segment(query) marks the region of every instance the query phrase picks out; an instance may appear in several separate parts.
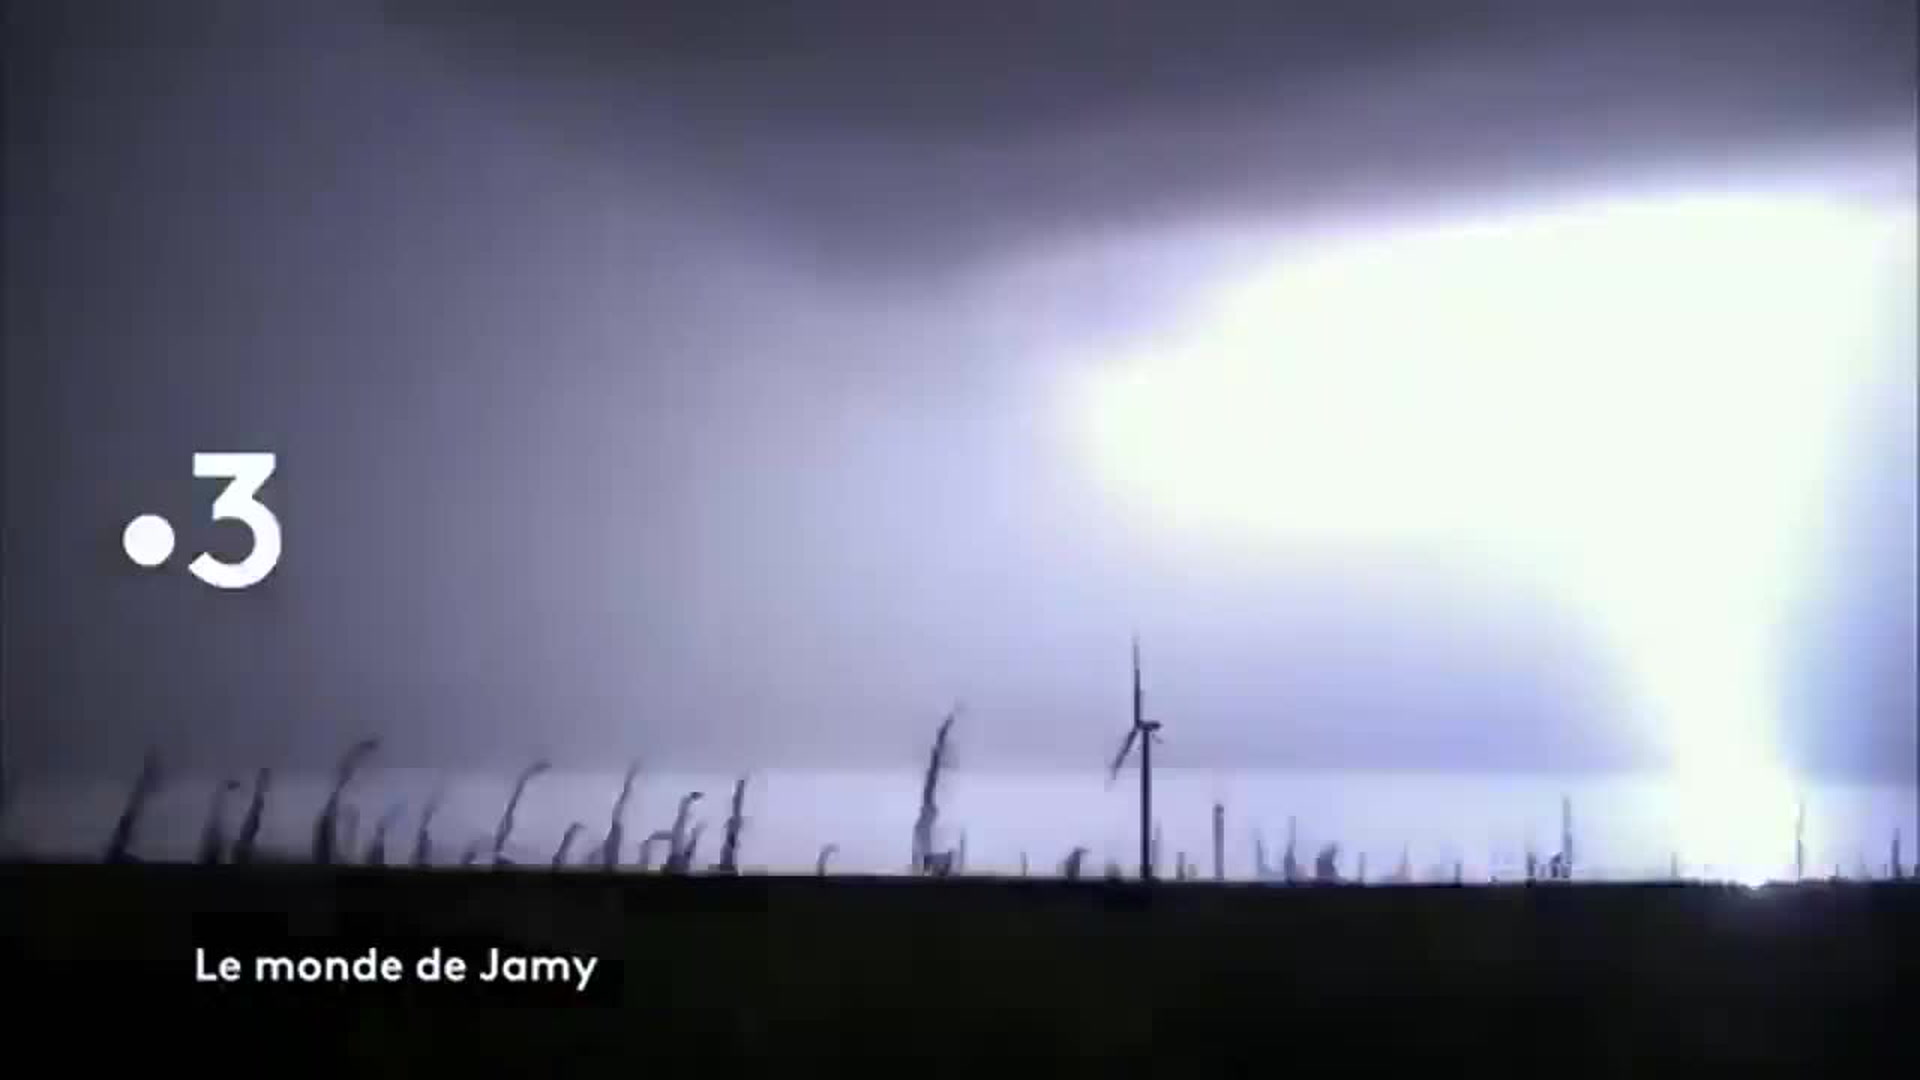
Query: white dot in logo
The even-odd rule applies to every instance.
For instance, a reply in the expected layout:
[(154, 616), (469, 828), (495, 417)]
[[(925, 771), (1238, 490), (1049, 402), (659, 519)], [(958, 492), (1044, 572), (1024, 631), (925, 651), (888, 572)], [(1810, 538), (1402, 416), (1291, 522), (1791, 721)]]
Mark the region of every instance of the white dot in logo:
[(155, 567), (166, 561), (174, 549), (175, 535), (169, 521), (157, 515), (143, 514), (129, 522), (123, 533), (123, 548), (133, 562), (144, 567)]

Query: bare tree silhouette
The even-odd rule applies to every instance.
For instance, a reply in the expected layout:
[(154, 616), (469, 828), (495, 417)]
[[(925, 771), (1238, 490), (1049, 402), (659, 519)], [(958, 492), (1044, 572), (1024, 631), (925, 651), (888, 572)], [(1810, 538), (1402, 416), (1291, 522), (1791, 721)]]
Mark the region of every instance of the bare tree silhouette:
[(602, 869), (610, 871), (619, 867), (620, 853), (624, 850), (625, 838), (624, 820), (640, 766), (638, 761), (632, 761), (629, 765), (624, 776), (621, 788), (612, 807), (608, 831), (599, 852)]
[(696, 865), (697, 854), (700, 842), (706, 828), (705, 821), (695, 823), (688, 836), (685, 849), (674, 872), (682, 874), (691, 873)]
[(748, 779), (743, 776), (736, 781), (729, 814), (725, 824), (723, 841), (718, 863), (714, 867), (715, 871), (724, 874), (737, 874), (739, 839), (745, 822), (744, 803)]
[(396, 801), (387, 808), (376, 822), (366, 857), (367, 864), (374, 866), (385, 866), (387, 862), (388, 837), (405, 810), (405, 803)]
[(431, 826), (445, 798), (445, 787), (437, 787), (430, 796), (424, 807), (417, 827), (415, 843), (411, 861), (415, 867), (424, 867), (432, 865), (432, 853)]
[(226, 853), (225, 830), (226, 803), (229, 795), (240, 787), (238, 781), (226, 780), (215, 786), (201, 836), (198, 860), (202, 865), (212, 865), (221, 862)]
[(1328, 843), (1322, 847), (1316, 855), (1314, 867), (1314, 882), (1320, 884), (1338, 884), (1341, 880), (1338, 869), (1339, 847), (1338, 843)]
[(944, 875), (951, 867), (951, 857), (936, 859), (932, 844), (939, 813), (938, 792), (940, 778), (949, 764), (951, 731), (962, 707), (956, 703), (939, 725), (923, 776), (920, 807), (913, 832), (912, 868), (914, 873)]
[(356, 806), (349, 804), (342, 804), (339, 810), (338, 816), (336, 857), (342, 857), (345, 862), (352, 863), (355, 849), (359, 819), (359, 812)]
[(144, 756), (141, 769), (132, 786), (126, 803), (109, 840), (105, 861), (116, 863), (132, 861), (132, 848), (137, 835), (138, 825), (151, 799), (161, 785), (161, 766), (157, 750), (149, 749)]
[(641, 872), (649, 872), (653, 866), (654, 850), (656, 846), (665, 846), (671, 856), (674, 844), (674, 834), (667, 830), (657, 830), (643, 839), (639, 847), (638, 868)]
[(572, 848), (578, 837), (585, 830), (585, 825), (578, 821), (570, 823), (564, 832), (562, 838), (553, 855), (552, 864), (555, 869), (563, 868), (568, 864)]
[(685, 873), (690, 865), (688, 837), (689, 818), (694, 805), (705, 796), (701, 791), (694, 791), (683, 795), (680, 800), (670, 835), (670, 846), (664, 869), (670, 873)]
[(337, 766), (333, 783), (321, 813), (314, 826), (313, 841), (313, 861), (321, 866), (334, 863), (339, 840), (338, 829), (342, 795), (366, 760), (376, 752), (380, 744), (377, 738), (367, 738), (354, 743), (344, 755)]
[(516, 812), (530, 782), (535, 778), (551, 768), (549, 760), (541, 759), (530, 764), (519, 774), (497, 825), (492, 844), (492, 859), (495, 864), (506, 863), (506, 848), (516, 823)]
[(1290, 816), (1288, 820), (1287, 841), (1282, 860), (1282, 873), (1286, 884), (1298, 884), (1302, 878), (1296, 853), (1297, 843), (1297, 818)]
[(232, 859), (235, 863), (244, 864), (251, 863), (255, 858), (259, 832), (263, 822), (265, 804), (271, 784), (272, 774), (271, 769), (263, 767), (257, 770), (252, 796), (233, 846)]
[(1076, 846), (1070, 850), (1063, 863), (1063, 876), (1070, 880), (1077, 880), (1081, 877), (1085, 858), (1089, 852), (1086, 847)]

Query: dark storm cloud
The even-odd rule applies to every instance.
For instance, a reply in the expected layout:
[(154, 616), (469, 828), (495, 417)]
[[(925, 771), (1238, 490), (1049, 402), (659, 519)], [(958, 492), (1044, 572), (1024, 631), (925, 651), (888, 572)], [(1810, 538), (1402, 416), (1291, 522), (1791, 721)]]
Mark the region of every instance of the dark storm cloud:
[(637, 167), (730, 193), (740, 212), (796, 233), (796, 242), (864, 258), (957, 259), (1002, 245), (1045, 245), (1065, 231), (1131, 226), (1184, 215), (1349, 213), (1673, 166), (1712, 169), (1762, 148), (1906, 134), (1913, 126), (1914, 7), (1898, 2), (1593, 3), (1206, 3), (892, 4), (846, 0), (789, 6), (575, 2), (535, 5), (389, 0), (389, 16), (476, 71), (529, 88), (526, 120), (566, 130)]
[[(860, 282), (926, 274), (1170, 223), (1383, 216), (1568, 187), (1584, 190), (1677, 178), (1690, 186), (1749, 181), (1770, 162), (1856, 170), (1896, 199), (1910, 199), (1917, 71), (1915, 8), (1910, 3), (1813, 0), (1692, 3), (1193, 3), (897, 4), (841, 0), (788, 7), (574, 2), (536, 5), (390, 0), (392, 22), (463, 71), (516, 88), (514, 120), (574, 154), (718, 204), (797, 264)], [(1897, 384), (1886, 422), (1862, 435), (1863, 478), (1833, 496), (1851, 538), (1842, 592), (1820, 615), (1829, 645), (1803, 664), (1816, 686), (1794, 730), (1801, 753), (1847, 772), (1910, 771), (1914, 748), (1911, 516), (1911, 428)], [(1405, 731), (1389, 743), (1410, 758), (1500, 757), (1608, 760), (1617, 755), (1566, 713), (1569, 700), (1605, 709), (1604, 693), (1558, 688), (1501, 723), (1484, 687), (1526, 683), (1525, 662), (1448, 654), (1459, 678), (1475, 662), (1497, 668), (1454, 696), (1486, 711), (1479, 728), (1433, 717), (1435, 694), (1412, 708), (1433, 745), (1415, 751)], [(1293, 730), (1338, 715), (1340, 730), (1315, 730), (1293, 753), (1337, 759), (1369, 714), (1408, 710), (1405, 698), (1325, 704), (1366, 681), (1325, 656), (1275, 683), (1245, 684), (1258, 659), (1229, 660), (1228, 639), (1306, 641), (1308, 632), (1216, 626), (1189, 671), (1213, 688), (1205, 708), (1232, 714), (1290, 702)], [(1151, 252), (1082, 276), (1055, 306), (1087, 326), (1154, 305), (1183, 267)], [(1837, 695), (1868, 728), (1820, 723)], [(1484, 746), (1473, 730), (1505, 731), (1503, 746)], [(1227, 730), (1259, 730), (1254, 716), (1240, 716)], [(934, 354), (982, 363), (964, 348)], [(903, 349), (890, 366), (915, 366)]]
[[(1355, 565), (1243, 576), (1157, 563), (1061, 460), (1045, 409), (974, 372), (1047, 362), (1035, 339), (1067, 339), (1166, 303), (1187, 256), (1151, 239), (1179, 221), (1388, 213), (1424, 200), (1658, 167), (1705, 170), (1772, 147), (1912, 136), (1912, 5), (1855, 3), (1395, 5), (1122, 3), (775, 5), (422, 5), (388, 5), (51, 3), (16, 10), (8, 47), (5, 696), (12, 750), (36, 764), (124, 763), (150, 742), (213, 759), (317, 762), (370, 729), (389, 735), (399, 762), (517, 762), (530, 752), (734, 766), (909, 761), (950, 699), (969, 698), (973, 761), (1097, 761), (1125, 704), (1125, 634), (1145, 623), (1153, 700), (1181, 722), (1189, 762), (1590, 768), (1634, 759), (1581, 635), (1550, 602), (1398, 581)], [(286, 464), (267, 494), (288, 522), (288, 561), (259, 593), (214, 596), (181, 574), (131, 571), (116, 544), (134, 512), (166, 513), (186, 551), (238, 542), (204, 520), (214, 486), (187, 480), (189, 453), (211, 447), (273, 448)], [(1013, 298), (942, 287), (950, 273), (1141, 236), (1102, 296), (1076, 271)], [(1912, 687), (1883, 603), (1862, 602), (1834, 636), (1838, 667), (1871, 653)], [(1911, 743), (1911, 717), (1875, 708), (1836, 737), (1853, 746), (1867, 722)]]

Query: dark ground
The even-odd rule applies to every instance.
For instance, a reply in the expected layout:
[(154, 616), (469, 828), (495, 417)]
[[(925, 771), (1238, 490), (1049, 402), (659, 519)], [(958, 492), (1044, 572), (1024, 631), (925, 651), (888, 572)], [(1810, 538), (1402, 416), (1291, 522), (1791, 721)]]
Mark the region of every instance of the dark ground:
[[(141, 1063), (235, 1063), (255, 1073), (324, 1068), (345, 1075), (429, 1075), (476, 1065), (488, 1074), (571, 1075), (598, 1067), (704, 1067), (736, 1058), (911, 1054), (943, 1062), (1126, 1059), (1175, 1075), (1222, 1059), (1317, 1074), (1385, 1063), (1572, 1068), (1583, 1074), (1637, 1074), (1653, 1063), (1691, 1061), (1879, 1073), (1913, 1057), (1919, 996), (1920, 884), (1808, 885), (1753, 891), (1692, 886), (1296, 888), (1190, 885), (1158, 888), (1046, 881), (612, 877), (591, 872), (373, 870), (369, 868), (0, 867), (1, 959), (13, 1046), (131, 1055)], [(492, 983), (294, 986), (198, 983), (195, 948), (219, 955), (362, 953), (373, 946), (411, 961), (434, 946), (482, 961), (491, 946), (593, 953), (603, 959), (587, 992)], [(98, 1036), (79, 1046), (44, 1021), (62, 1014)]]

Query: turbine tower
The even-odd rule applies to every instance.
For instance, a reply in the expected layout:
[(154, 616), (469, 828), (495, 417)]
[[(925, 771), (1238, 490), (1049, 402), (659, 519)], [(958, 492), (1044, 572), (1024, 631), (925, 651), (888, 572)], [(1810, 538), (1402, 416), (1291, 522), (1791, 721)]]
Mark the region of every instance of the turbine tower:
[(1132, 642), (1132, 721), (1121, 747), (1110, 766), (1109, 788), (1115, 781), (1137, 742), (1140, 749), (1140, 811), (1139, 838), (1140, 877), (1143, 882), (1150, 882), (1154, 875), (1152, 855), (1152, 744), (1160, 740), (1157, 734), (1161, 724), (1144, 719), (1139, 647), (1137, 634)]

